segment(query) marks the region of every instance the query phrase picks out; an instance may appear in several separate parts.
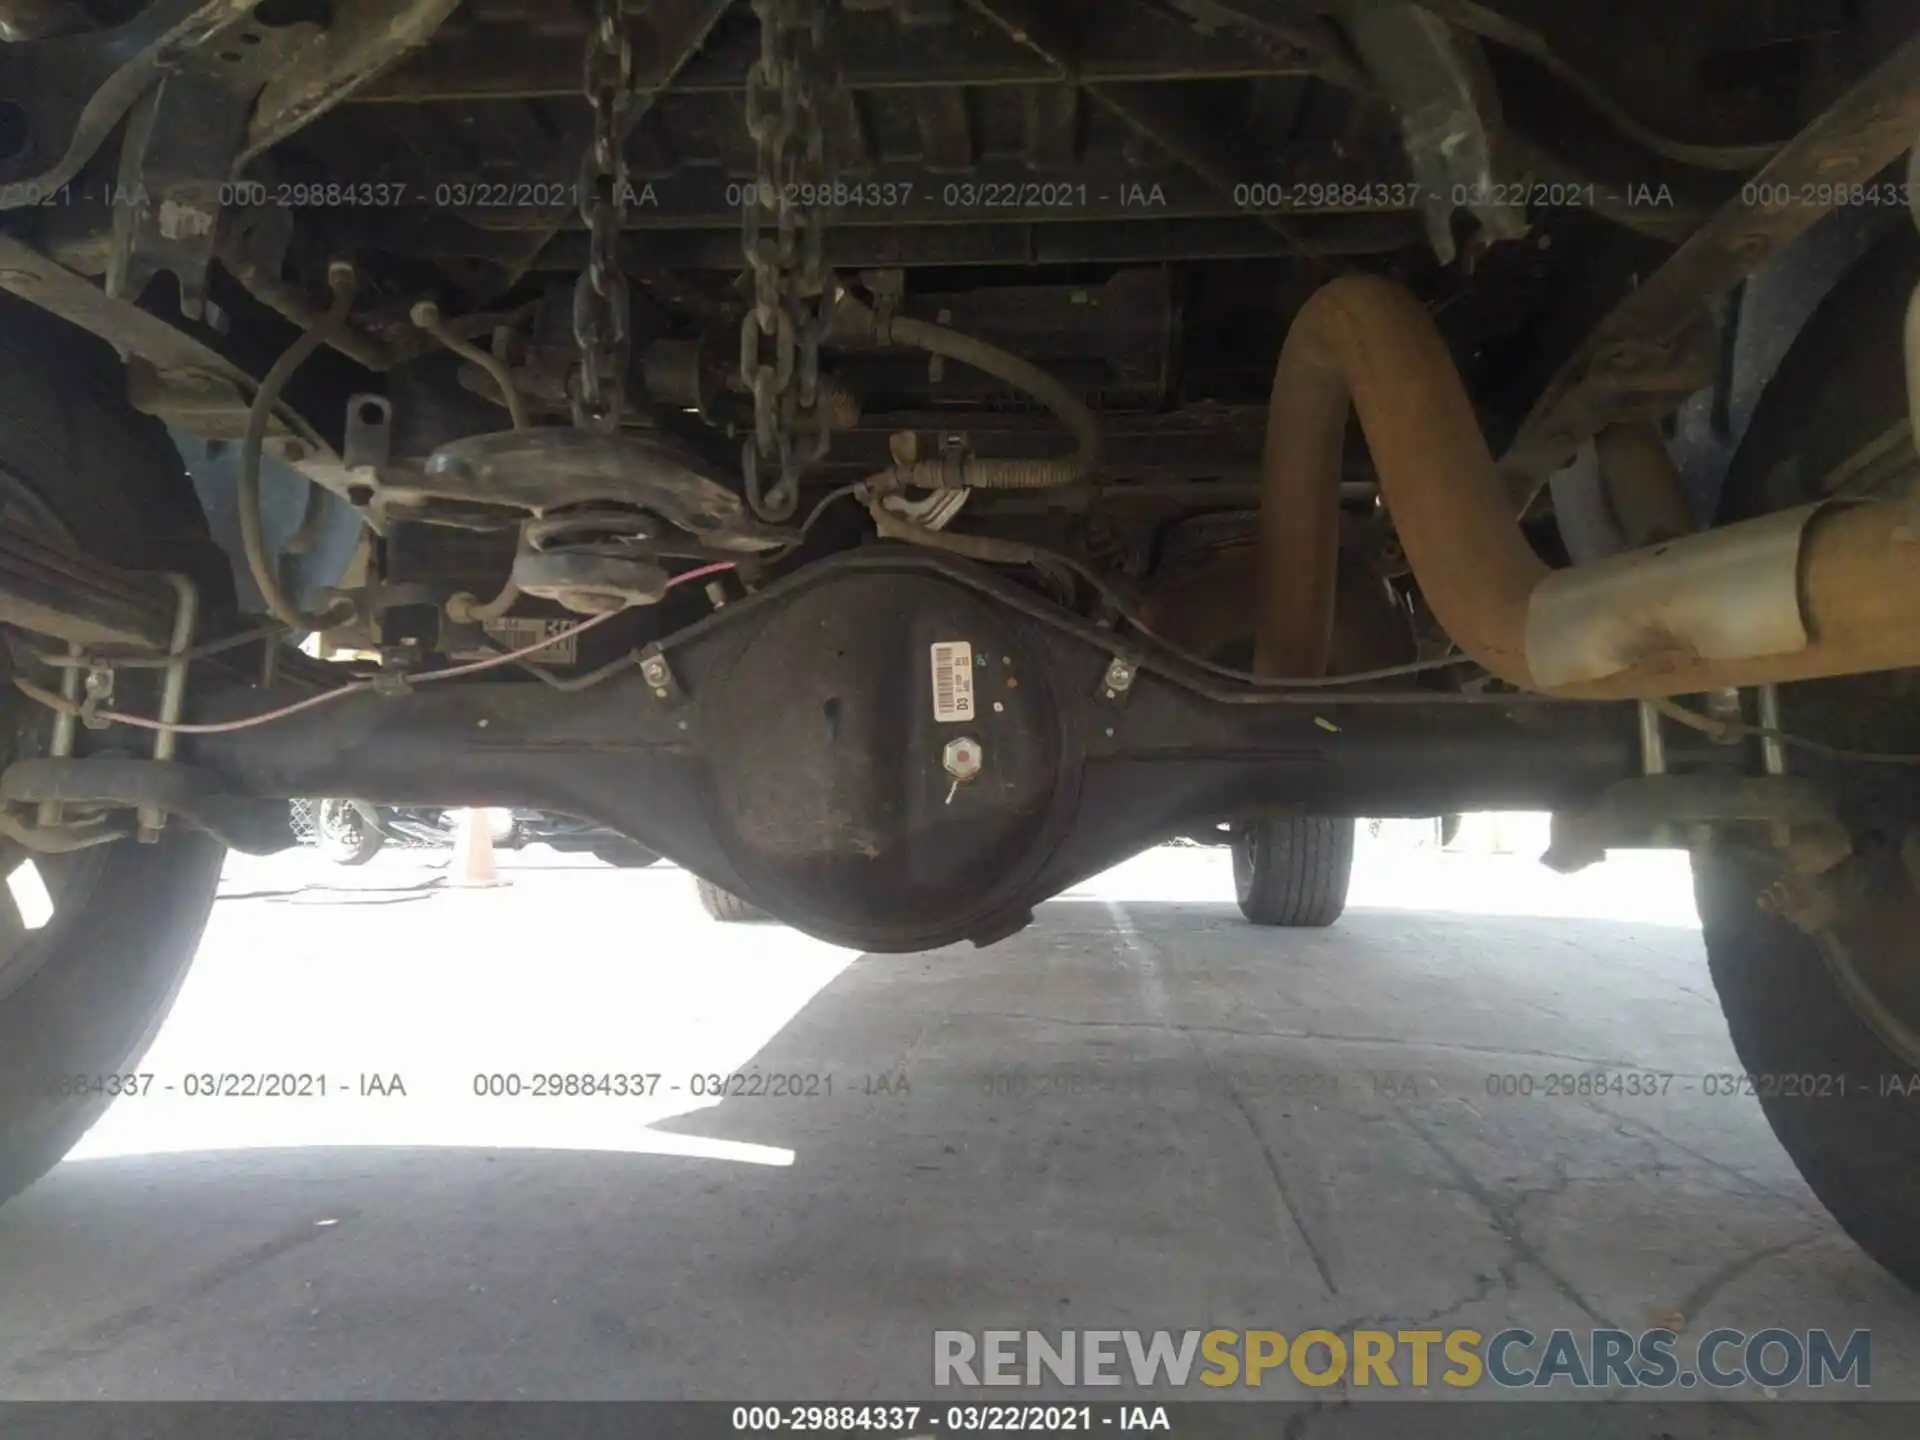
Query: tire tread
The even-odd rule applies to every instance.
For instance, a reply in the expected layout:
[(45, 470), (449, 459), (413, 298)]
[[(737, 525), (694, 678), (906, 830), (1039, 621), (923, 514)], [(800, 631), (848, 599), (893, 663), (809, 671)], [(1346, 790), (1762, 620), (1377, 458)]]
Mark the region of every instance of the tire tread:
[(721, 923), (738, 924), (764, 922), (770, 918), (766, 912), (730, 892), (704, 879), (696, 879), (696, 886), (702, 907), (713, 920)]
[(1248, 858), (1246, 841), (1237, 842), (1234, 850), (1237, 898), (1243, 914), (1254, 925), (1321, 929), (1337, 921), (1346, 907), (1353, 857), (1357, 822), (1352, 819), (1315, 816), (1266, 817), (1250, 823), (1257, 828)]

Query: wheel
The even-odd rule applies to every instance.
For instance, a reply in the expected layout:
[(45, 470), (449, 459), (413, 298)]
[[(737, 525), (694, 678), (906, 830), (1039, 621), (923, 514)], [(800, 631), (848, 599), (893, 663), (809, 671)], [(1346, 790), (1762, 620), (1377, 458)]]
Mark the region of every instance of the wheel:
[[(155, 1036), (193, 959), (215, 895), (224, 854), (220, 844), (175, 822), (156, 845), (115, 844), (58, 857), (0, 856), (0, 870), (14, 875), (31, 863), (53, 907), (38, 930), (11, 890), (0, 890), (0, 1199), (10, 1198), (54, 1166), (112, 1102), (108, 1078), (135, 1067)], [(160, 425), (126, 405), (120, 365), (110, 352), (11, 297), (0, 301), (0, 525), (65, 535), (91, 554), (123, 565), (178, 569), (193, 576), (213, 601), (229, 602), (228, 572), (210, 542), (177, 453)], [(5, 734), (44, 731), (42, 714), (10, 710)]]
[(316, 845), (321, 855), (338, 865), (352, 867), (367, 864), (384, 846), (387, 838), (365, 816), (354, 802), (335, 798), (319, 801), (316, 820), (317, 830)]
[(1356, 823), (1352, 818), (1296, 817), (1265, 817), (1244, 823), (1236, 834), (1232, 849), (1237, 901), (1244, 916), (1256, 926), (1323, 927), (1333, 924), (1345, 909), (1354, 850)]
[[(1854, 853), (1815, 883), (1780, 881), (1783, 868), (1776, 857), (1726, 848), (1694, 855), (1694, 883), (1710, 971), (1744, 1076), (1738, 1088), (1757, 1095), (1768, 1124), (1810, 1188), (1853, 1240), (1904, 1283), (1920, 1288), (1920, 1082), (1920, 901), (1913, 878), (1920, 870), (1920, 772), (1903, 766), (1838, 764), (1798, 748), (1788, 750), (1790, 771), (1827, 789), (1853, 838)], [(1920, 273), (1920, 241), (1904, 226), (1837, 285), (1799, 335), (1764, 394), (1730, 468), (1719, 510), (1722, 519), (1750, 517), (1805, 503), (1821, 494), (1826, 478), (1905, 414), (1900, 321)], [(1920, 720), (1907, 693), (1912, 671), (1781, 687), (1782, 729), (1840, 747), (1883, 753), (1920, 752)]]
[(605, 864), (618, 868), (647, 868), (657, 863), (661, 856), (634, 841), (617, 839), (596, 842), (591, 848), (591, 853)]
[[(1855, 1242), (1903, 1282), (1920, 1289), (1920, 987), (1912, 937), (1920, 931), (1920, 900), (1898, 849), (1890, 846), (1847, 864), (1864, 896), (1854, 913), (1812, 936), (1755, 904), (1767, 874), (1732, 856), (1695, 856), (1695, 887), (1711, 973), (1740, 1063), (1774, 1133), (1816, 1196)], [(1920, 858), (1912, 839), (1907, 855)]]
[(766, 912), (735, 895), (703, 879), (696, 879), (696, 886), (702, 907), (711, 918), (722, 923), (763, 923), (773, 918)]

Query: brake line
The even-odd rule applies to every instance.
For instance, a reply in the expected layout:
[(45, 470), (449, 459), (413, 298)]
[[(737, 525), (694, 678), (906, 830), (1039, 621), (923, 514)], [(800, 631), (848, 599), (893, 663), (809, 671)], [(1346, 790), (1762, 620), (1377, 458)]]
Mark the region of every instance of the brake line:
[(1908, 753), (1863, 751), (1835, 746), (1775, 728), (1710, 716), (1670, 699), (1656, 699), (1650, 702), (1661, 714), (1721, 742), (1733, 737), (1759, 738), (1773, 740), (1837, 762), (1920, 766), (1920, 754)]
[[(137, 729), (188, 735), (211, 735), (232, 733), (258, 727), (347, 697), (377, 689), (377, 679), (363, 678), (276, 709), (238, 720), (203, 724), (169, 723), (109, 710), (94, 711), (95, 718)], [(526, 646), (476, 661), (403, 678), (405, 688), (477, 674), (517, 662), (594, 628), (633, 607), (626, 607), (594, 616)], [(61, 713), (79, 715), (81, 707), (16, 675), (14, 685), (28, 697)], [(735, 569), (735, 562), (728, 561), (702, 566), (669, 578), (664, 589), (670, 591), (681, 585)]]
[(295, 340), (262, 378), (249, 409), (241, 450), (236, 499), (244, 554), (251, 574), (271, 615), (292, 631), (327, 629), (327, 622), (337, 623), (333, 610), (316, 616), (304, 613), (286, 591), (279, 578), (276, 557), (269, 551), (261, 510), (261, 464), (266, 432), (280, 393), (294, 372), (315, 352), (347, 329), (358, 278), (351, 264), (338, 261), (329, 266), (328, 281), (334, 301), (322, 320)]

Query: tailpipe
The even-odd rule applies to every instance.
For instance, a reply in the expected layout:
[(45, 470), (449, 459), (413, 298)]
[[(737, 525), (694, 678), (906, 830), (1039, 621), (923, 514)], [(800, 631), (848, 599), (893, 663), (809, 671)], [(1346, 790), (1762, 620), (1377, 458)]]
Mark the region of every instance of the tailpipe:
[(1341, 455), (1350, 415), (1357, 413), (1388, 509), (1426, 603), (1458, 647), (1495, 676), (1523, 689), (1575, 699), (1642, 699), (1920, 666), (1920, 515), (1906, 503), (1819, 504), (1680, 538), (1567, 570), (1551, 571), (1526, 542), (1451, 355), (1420, 301), (1402, 286), (1376, 277), (1348, 275), (1322, 288), (1303, 306), (1288, 335), (1275, 375), (1264, 456), (1261, 506), (1257, 669), (1276, 676), (1324, 674), (1332, 629)]

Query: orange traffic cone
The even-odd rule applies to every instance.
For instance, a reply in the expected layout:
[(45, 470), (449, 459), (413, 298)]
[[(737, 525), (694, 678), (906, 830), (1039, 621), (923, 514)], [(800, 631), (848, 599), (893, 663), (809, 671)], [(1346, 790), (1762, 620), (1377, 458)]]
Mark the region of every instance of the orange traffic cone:
[(463, 888), (482, 888), (498, 886), (507, 883), (499, 877), (492, 837), (492, 811), (483, 808), (462, 811), (459, 819), (449, 879), (451, 885)]

